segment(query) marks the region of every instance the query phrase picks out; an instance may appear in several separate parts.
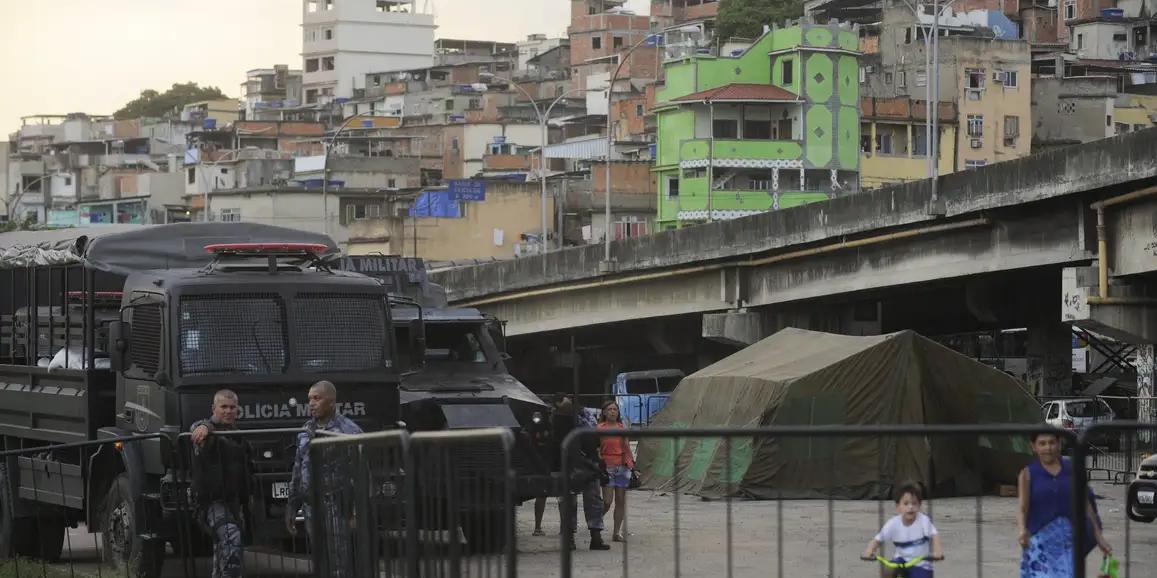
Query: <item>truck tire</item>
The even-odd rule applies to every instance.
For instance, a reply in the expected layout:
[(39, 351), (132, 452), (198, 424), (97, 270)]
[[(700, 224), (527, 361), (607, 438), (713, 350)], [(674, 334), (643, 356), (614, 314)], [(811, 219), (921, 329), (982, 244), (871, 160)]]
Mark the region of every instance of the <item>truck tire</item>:
[(36, 535), (38, 543), (35, 549), (35, 556), (42, 560), (53, 563), (61, 561), (67, 527), (65, 519), (59, 515), (53, 515), (38, 519), (34, 519), (37, 524)]
[(7, 469), (7, 464), (0, 463), (0, 559), (7, 559), (19, 556), (33, 556), (37, 548), (37, 534), (34, 518), (15, 518), (15, 501), (11, 491), (10, 480)]
[(506, 515), (502, 510), (482, 510), (484, 511), (465, 512), (461, 514), (461, 528), (467, 543), (467, 552), (474, 554), (498, 554), (503, 553), (507, 545)]
[(116, 569), (118, 574), (123, 573), (139, 578), (159, 578), (163, 567), (165, 550), (163, 540), (146, 540), (141, 536), (138, 522), (142, 515), (141, 505), (132, 491), (128, 474), (122, 473), (111, 484), (105, 498), (102, 509), (102, 553), (105, 562)]

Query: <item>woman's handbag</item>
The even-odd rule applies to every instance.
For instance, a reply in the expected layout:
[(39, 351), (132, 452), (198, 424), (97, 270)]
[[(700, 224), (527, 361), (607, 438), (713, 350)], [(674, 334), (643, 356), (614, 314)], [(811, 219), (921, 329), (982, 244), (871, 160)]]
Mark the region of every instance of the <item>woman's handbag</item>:
[(641, 484), (641, 480), (639, 474), (637, 470), (632, 470), (631, 473), (628, 487), (631, 489), (635, 489), (639, 488)]

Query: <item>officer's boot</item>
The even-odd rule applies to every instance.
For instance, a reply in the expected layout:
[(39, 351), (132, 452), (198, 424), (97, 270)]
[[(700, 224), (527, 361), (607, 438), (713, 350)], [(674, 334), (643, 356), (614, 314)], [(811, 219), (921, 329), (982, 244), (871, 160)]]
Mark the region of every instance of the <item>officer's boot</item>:
[(590, 550), (610, 550), (611, 546), (603, 541), (601, 534), (602, 530), (592, 529), (590, 531), (591, 537), (590, 546)]

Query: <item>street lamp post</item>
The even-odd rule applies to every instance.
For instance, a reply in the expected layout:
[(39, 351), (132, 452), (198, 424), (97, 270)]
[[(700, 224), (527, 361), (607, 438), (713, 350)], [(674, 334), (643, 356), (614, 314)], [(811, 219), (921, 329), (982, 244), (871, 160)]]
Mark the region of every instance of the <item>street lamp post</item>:
[[(944, 212), (940, 207), (938, 186), (939, 166), (939, 100), (940, 96), (939, 73), (940, 68), (939, 53), (939, 20), (942, 12), (948, 10), (957, 0), (931, 0), (932, 8), (932, 23), (927, 28), (920, 26), (924, 31), (925, 52), (926, 138), (926, 166), (931, 185), (931, 203), (927, 210), (930, 214), (943, 216)], [(917, 8), (921, 0), (904, 0), (906, 5), (918, 20), (920, 13)]]
[(646, 43), (658, 36), (654, 34), (647, 34), (644, 38), (637, 42), (621, 55), (614, 72), (609, 79), (607, 87), (607, 120), (606, 124), (607, 138), (606, 146), (605, 187), (604, 259), (600, 266), (600, 271), (604, 273), (613, 272), (615, 268), (611, 258), (611, 251), (610, 247), (611, 239), (611, 161), (613, 147), (612, 116), (611, 112), (614, 86), (624, 65), (632, 54)]
[(343, 130), (349, 126), (353, 121), (359, 118), (369, 116), (375, 116), (375, 111), (371, 110), (355, 114), (344, 121), (335, 132), (324, 147), (323, 158), (322, 200), (323, 202), (323, 234), (328, 235), (329, 230), (328, 193), (329, 163), (329, 155), (337, 139)]
[[(555, 98), (545, 110), (540, 107), (537, 100), (513, 80), (488, 73), (481, 76), (505, 82), (514, 87), (530, 100), (540, 125), (541, 137), (539, 174), (541, 202), (541, 235), (542, 251), (545, 255), (548, 250), (547, 238), (548, 234), (547, 196), (546, 189), (546, 147), (548, 143), (548, 124), (551, 112), (558, 103), (573, 94), (586, 91), (579, 89), (574, 89), (567, 91)], [(545, 270), (546, 263), (545, 258), (543, 264)]]

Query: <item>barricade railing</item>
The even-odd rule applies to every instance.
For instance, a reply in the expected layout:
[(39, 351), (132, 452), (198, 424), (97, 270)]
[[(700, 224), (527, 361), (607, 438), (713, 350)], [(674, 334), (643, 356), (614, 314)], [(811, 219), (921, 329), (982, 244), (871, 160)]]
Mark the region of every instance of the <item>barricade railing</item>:
[(314, 575), (329, 577), (378, 576), (396, 577), (405, 576), (404, 535), (406, 515), (405, 466), (409, 437), (404, 429), (351, 436), (328, 436), (315, 438), (310, 445), (312, 496), (306, 507), (311, 514), (307, 516), (313, 549)]
[[(1136, 475), (1141, 467), (1141, 460), (1138, 460), (1133, 476), (1134, 480), (1124, 489), (1122, 499), (1125, 506), (1114, 511), (1124, 515), (1110, 516), (1114, 512), (1100, 507), (1096, 513), (1104, 527), (1107, 520), (1124, 524), (1123, 549), (1114, 551), (1114, 555), (1120, 560), (1119, 576), (1126, 578), (1133, 576), (1150, 576), (1157, 561), (1152, 545), (1157, 537), (1157, 509), (1154, 505), (1154, 496), (1157, 491), (1157, 468), (1153, 468), (1151, 476), (1143, 479)], [(1094, 442), (1107, 436), (1130, 440), (1152, 440), (1157, 432), (1157, 422), (1115, 421), (1095, 424), (1082, 433), (1080, 442), (1074, 448), (1073, 464), (1078, 487), (1075, 494), (1082, 497), (1089, 489), (1089, 479), (1083, 470), (1088, 462), (1089, 453), (1098, 449)], [(1142, 549), (1140, 554), (1150, 558), (1135, 561), (1133, 545), (1133, 520), (1138, 508), (1145, 508), (1152, 514), (1143, 526), (1142, 539), (1151, 547)], [(1085, 532), (1074, 531), (1075, 550), (1079, 552), (1092, 547)], [(1073, 524), (1074, 528), (1083, 528), (1087, 519), (1085, 508), (1075, 508)], [(1147, 491), (1148, 503), (1138, 503), (1138, 496)], [(1084, 578), (1084, 567), (1078, 567), (1077, 578)]]
[[(290, 484), (297, 455), (296, 442), (302, 428), (269, 428), (261, 429), (214, 430), (197, 446), (191, 432), (179, 432), (173, 445), (171, 484), (161, 486), (160, 506), (175, 519), (173, 548), (185, 578), (209, 578), (217, 565), (241, 564), (243, 575), (290, 577), (309, 575), (311, 562), (308, 541), (301, 531), (300, 517), (290, 506), (293, 490)], [(292, 532), (286, 520), (294, 522)]]
[[(325, 536), (325, 547), (315, 540), (314, 575), (324, 577), (368, 576), (515, 576), (517, 571), (514, 507), (514, 479), (510, 464), (514, 441), (509, 429), (494, 429), (408, 434), (402, 431), (314, 439), (310, 447), (314, 536)], [(319, 503), (325, 514), (319, 516)]]
[[(125, 446), (160, 439), (161, 434), (143, 434), (69, 443), (13, 448), (14, 438), (5, 438), (5, 445), (0, 453), (0, 576), (19, 578), (42, 578), (106, 576), (112, 578), (136, 576), (135, 569), (126, 564), (108, 565), (113, 559), (104, 535), (72, 530), (73, 526), (89, 528), (103, 521), (87, 519), (86, 508), (94, 505), (86, 503), (86, 475), (95, 457), (106, 452), (121, 452)], [(101, 498), (118, 493), (117, 479)], [(98, 517), (107, 518), (107, 504), (93, 512)]]
[[(1030, 434), (1051, 433), (1075, 449), (1070, 507), (1082, 512), (1088, 481), (1084, 475), (1085, 446), (1074, 432), (1042, 425), (974, 425), (868, 426), (780, 426), (749, 428), (652, 428), (626, 431), (576, 430), (563, 442), (563, 472), (572, 471), (582, 458), (579, 449), (597, 440), (624, 436), (640, 440), (638, 462), (643, 471), (644, 491), (626, 492), (629, 497), (618, 564), (621, 575), (673, 576), (703, 574), (726, 576), (827, 576), (868, 574), (859, 556), (892, 512), (891, 490), (910, 479), (921, 483), (931, 494), (923, 506), (943, 537), (946, 561), (936, 563), (938, 572), (952, 576), (987, 576), (1016, 574), (1023, 554), (1015, 539), (1017, 473), (1031, 461)], [(1120, 545), (1122, 521), (1127, 542), (1132, 539), (1122, 509), (1101, 506), (1100, 514), (1110, 542), (1116, 541), (1123, 575), (1141, 576), (1157, 559)], [(575, 521), (562, 521), (560, 575), (567, 578), (573, 575), (570, 528)], [(581, 488), (562, 476), (564, 511), (574, 511)], [(1101, 557), (1081, 555), (1074, 549), (1075, 576), (1084, 577), (1086, 564), (1096, 567)], [(1146, 426), (1127, 424), (1110, 429), (1135, 433)], [(735, 501), (749, 498), (766, 499), (736, 508)], [(607, 513), (605, 535), (612, 535), (612, 515)], [(685, 498), (685, 492), (697, 493), (706, 500)], [(992, 528), (995, 520), (1012, 527)]]

